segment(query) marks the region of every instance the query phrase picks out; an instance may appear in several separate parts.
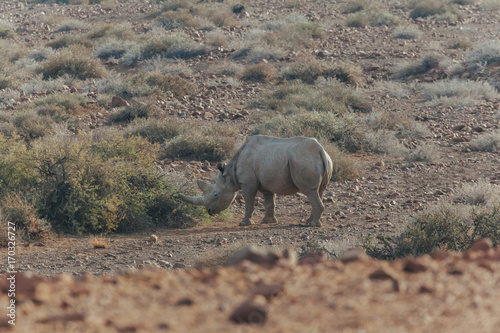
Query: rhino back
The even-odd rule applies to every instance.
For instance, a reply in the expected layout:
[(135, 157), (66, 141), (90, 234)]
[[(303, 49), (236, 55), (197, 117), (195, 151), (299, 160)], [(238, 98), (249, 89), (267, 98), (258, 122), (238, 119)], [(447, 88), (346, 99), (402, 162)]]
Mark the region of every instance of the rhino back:
[(253, 136), (248, 139), (240, 153), (238, 158), (237, 169), (237, 177), (240, 184), (250, 186), (256, 186), (278, 194), (293, 194), (303, 189), (300, 188), (310, 183), (312, 187), (317, 186), (319, 180), (324, 172), (323, 161), (321, 155), (322, 147), (315, 139), (300, 137), (286, 139), (264, 136)]

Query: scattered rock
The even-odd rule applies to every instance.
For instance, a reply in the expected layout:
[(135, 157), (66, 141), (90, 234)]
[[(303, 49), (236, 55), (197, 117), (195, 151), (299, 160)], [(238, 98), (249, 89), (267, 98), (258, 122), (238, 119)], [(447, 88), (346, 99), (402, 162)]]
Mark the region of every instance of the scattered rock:
[(253, 246), (246, 247), (237, 252), (231, 259), (229, 263), (230, 265), (235, 266), (240, 265), (244, 260), (249, 261), (257, 264), (264, 265), (272, 265), (276, 264), (280, 257), (275, 253), (271, 251), (261, 248), (251, 245)]
[(403, 269), (406, 272), (413, 273), (417, 273), (422, 272), (427, 270), (427, 266), (424, 265), (413, 258), (408, 258), (404, 260)]
[(250, 301), (245, 301), (234, 309), (229, 318), (232, 321), (239, 324), (246, 323), (250, 324), (263, 325), (267, 318), (268, 312), (264, 306)]
[(277, 296), (283, 292), (284, 288), (283, 284), (268, 284), (262, 283), (257, 285), (254, 291), (255, 296), (256, 295), (261, 295), (265, 297), (268, 301), (272, 298)]
[(298, 261), (298, 265), (315, 265), (326, 260), (326, 254), (325, 252), (321, 250), (317, 250), (303, 257)]
[(353, 248), (348, 250), (341, 255), (339, 259), (344, 263), (348, 263), (358, 261), (368, 260), (368, 257), (364, 251), (360, 248)]

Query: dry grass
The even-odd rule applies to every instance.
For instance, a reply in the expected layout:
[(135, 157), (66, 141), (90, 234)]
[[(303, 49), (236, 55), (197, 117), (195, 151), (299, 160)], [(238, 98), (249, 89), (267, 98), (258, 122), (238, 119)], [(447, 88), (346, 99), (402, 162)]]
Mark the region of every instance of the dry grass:
[(92, 248), (97, 249), (107, 249), (108, 247), (107, 240), (102, 236), (93, 236), (91, 240), (91, 242)]
[(251, 64), (245, 67), (242, 72), (240, 79), (245, 81), (266, 83), (271, 82), (276, 79), (277, 79), (278, 75), (277, 70), (269, 63), (262, 62), (257, 64)]

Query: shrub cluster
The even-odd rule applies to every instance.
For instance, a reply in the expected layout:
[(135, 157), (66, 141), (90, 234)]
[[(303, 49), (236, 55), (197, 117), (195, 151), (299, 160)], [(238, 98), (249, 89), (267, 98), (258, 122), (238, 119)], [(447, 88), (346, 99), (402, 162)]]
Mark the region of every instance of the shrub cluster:
[(37, 216), (47, 220), (52, 226), (54, 230), (80, 233), (87, 232), (96, 233), (114, 231), (128, 232), (142, 230), (161, 225), (173, 227), (185, 226), (193, 223), (193, 217), (198, 216), (202, 213), (178, 199), (174, 188), (155, 167), (154, 162), (158, 147), (139, 137), (126, 137), (118, 132), (110, 132), (76, 137), (64, 135), (55, 135), (34, 142), (29, 146), (18, 140), (0, 135), (0, 198), (4, 199), (13, 193), (17, 193), (33, 202)]
[(419, 215), (399, 234), (394, 236), (380, 234), (376, 236), (377, 241), (374, 245), (372, 235), (363, 238), (363, 245), (367, 253), (371, 256), (378, 259), (391, 260), (409, 255), (416, 256), (430, 253), (436, 248), (457, 251), (465, 251), (476, 241), (483, 238), (488, 238), (496, 245), (500, 244), (500, 188), (485, 181), (463, 186), (452, 193), (447, 200)]

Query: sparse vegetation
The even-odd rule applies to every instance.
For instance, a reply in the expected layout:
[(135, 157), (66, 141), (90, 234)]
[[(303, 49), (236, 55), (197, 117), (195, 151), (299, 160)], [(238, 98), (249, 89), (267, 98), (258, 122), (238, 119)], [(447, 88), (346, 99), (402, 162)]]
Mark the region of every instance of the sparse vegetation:
[(469, 145), (469, 149), (476, 151), (481, 151), (497, 153), (500, 152), (500, 130), (495, 132), (487, 133), (480, 136), (472, 140)]
[(437, 1), (427, 0), (418, 0), (411, 2), (412, 10), (408, 16), (413, 19), (419, 18), (423, 18), (432, 17), (436, 19), (445, 21), (454, 22), (461, 19), (461, 15), (455, 6), (453, 1), (441, 0)]
[(500, 41), (489, 41), (479, 45), (471, 50), (466, 56), (465, 63), (471, 70), (475, 70), (480, 68), (483, 66), (496, 65), (500, 64)]
[(165, 142), (163, 153), (167, 156), (174, 158), (189, 158), (198, 160), (221, 161), (230, 157), (234, 149), (237, 138), (237, 133), (232, 127), (225, 127), (218, 125), (212, 125), (204, 128), (192, 122), (190, 130)]
[(438, 205), (418, 215), (406, 228), (401, 234), (392, 236), (378, 234), (376, 238), (378, 243), (373, 243), (372, 235), (364, 238), (364, 247), (368, 255), (379, 259), (390, 260), (410, 255), (415, 256), (431, 253), (435, 248), (457, 251), (467, 250), (475, 241), (484, 238), (490, 239), (495, 245), (500, 243), (500, 190), (488, 183), (480, 182), (473, 185), (466, 185), (456, 191), (447, 202)]
[(37, 71), (38, 73), (42, 74), (44, 79), (53, 79), (64, 75), (68, 75), (79, 80), (84, 80), (90, 78), (100, 78), (105, 76), (106, 71), (99, 61), (92, 57), (87, 49), (81, 46), (76, 45), (65, 49), (61, 50), (53, 56), (41, 63)]

